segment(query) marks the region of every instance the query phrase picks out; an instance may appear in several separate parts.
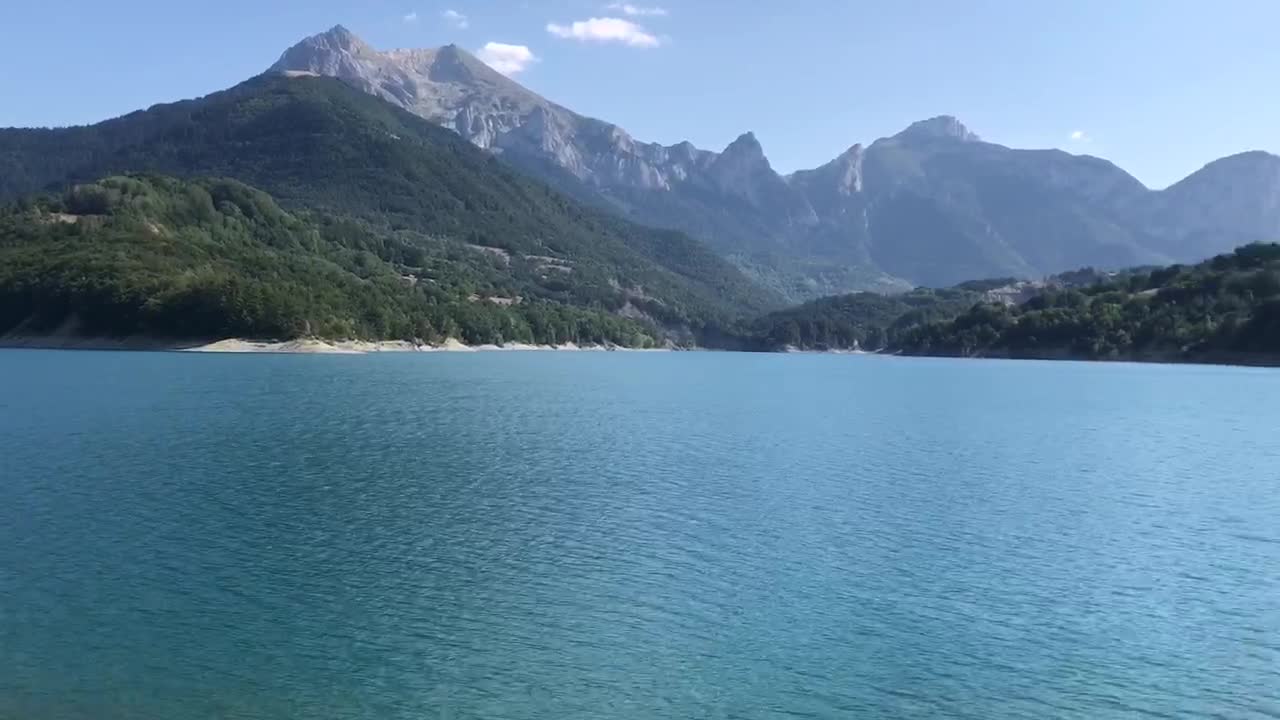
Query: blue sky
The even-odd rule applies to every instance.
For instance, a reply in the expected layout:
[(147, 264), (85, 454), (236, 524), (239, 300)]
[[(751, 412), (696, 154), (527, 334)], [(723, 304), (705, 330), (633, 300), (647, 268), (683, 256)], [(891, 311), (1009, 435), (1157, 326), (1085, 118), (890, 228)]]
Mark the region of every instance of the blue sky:
[(6, 1), (0, 59), (0, 126), (81, 124), (226, 87), (264, 69), (295, 41), (340, 22), (379, 48), (432, 46), (453, 42), (475, 51), (490, 43), (524, 46), (537, 59), (507, 66), (521, 83), (579, 112), (615, 122), (643, 140), (671, 143), (683, 140), (718, 151), (744, 131), (754, 130), (775, 168), (786, 171), (822, 164), (852, 144), (892, 134), (916, 120), (940, 114), (954, 114), (985, 139), (1016, 147), (1055, 147), (1109, 158), (1152, 187), (1166, 186), (1220, 156), (1251, 149), (1280, 151), (1280, 41), (1280, 3), (1275, 0), (864, 0), (632, 0), (630, 7), (604, 0), (226, 0), (210, 4), (145, 0)]

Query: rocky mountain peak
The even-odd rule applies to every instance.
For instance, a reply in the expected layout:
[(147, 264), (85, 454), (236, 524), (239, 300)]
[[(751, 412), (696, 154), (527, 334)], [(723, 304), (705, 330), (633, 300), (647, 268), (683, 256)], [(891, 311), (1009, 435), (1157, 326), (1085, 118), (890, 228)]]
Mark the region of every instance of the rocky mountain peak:
[(794, 173), (789, 179), (792, 185), (815, 196), (832, 197), (849, 197), (863, 191), (863, 167), (866, 150), (860, 143), (853, 145), (830, 162), (813, 170), (804, 170)]
[(733, 141), (714, 160), (709, 168), (711, 176), (719, 187), (724, 191), (743, 195), (749, 195), (755, 192), (761, 178), (777, 177), (773, 172), (760, 144), (753, 132), (746, 132)]
[(971, 131), (955, 117), (947, 115), (941, 115), (932, 118), (915, 122), (895, 137), (913, 139), (947, 139), (963, 141), (980, 141), (980, 137)]
[[(427, 71), (429, 79), (435, 82), (473, 83), (478, 81), (488, 83), (500, 82), (506, 84), (506, 79), (470, 53), (454, 44), (450, 44), (433, 51), (424, 51), (430, 54), (430, 66)], [(399, 51), (394, 51), (393, 56)]]
[[(1165, 193), (1172, 196), (1179, 196), (1187, 192), (1198, 197), (1213, 198), (1209, 201), (1220, 208), (1242, 200), (1245, 195), (1256, 195), (1256, 200), (1269, 205), (1280, 212), (1280, 157), (1263, 151), (1247, 151), (1215, 160), (1168, 188)], [(1265, 188), (1261, 192), (1241, 193), (1244, 188), (1258, 189)]]
[(1165, 234), (1182, 233), (1180, 250), (1188, 256), (1187, 248), (1201, 244), (1197, 236), (1210, 235), (1225, 239), (1216, 250), (1229, 250), (1232, 245), (1271, 240), (1280, 236), (1280, 157), (1263, 151), (1249, 151), (1215, 160), (1156, 195), (1155, 211), (1150, 212), (1152, 226)]
[(1205, 165), (1198, 173), (1213, 173), (1251, 171), (1273, 171), (1280, 166), (1280, 157), (1264, 151), (1256, 150), (1243, 152), (1218, 159)]
[(407, 57), (412, 56), (429, 58), (433, 64), (438, 66), (457, 65), (467, 66), (481, 62), (470, 53), (455, 44), (449, 44), (433, 49), (400, 49), (388, 51), (387, 56), (392, 57)]
[(337, 25), (327, 31), (308, 37), (286, 50), (275, 64), (270, 68), (270, 72), (293, 73), (309, 73), (349, 78), (353, 73), (353, 67), (362, 59), (374, 54), (372, 48), (344, 26)]
[[(307, 38), (286, 51), (269, 71), (286, 74), (311, 74), (336, 77), (361, 90), (378, 96), (420, 116), (451, 128), (481, 147), (493, 148), (500, 136), (529, 122), (545, 121), (545, 115), (560, 115), (562, 111), (494, 70), (467, 51), (453, 44), (438, 48), (404, 49), (380, 51), (368, 45), (341, 25)], [(553, 138), (544, 143), (539, 140), (534, 145), (544, 145), (558, 153), (563, 145)], [(545, 125), (554, 128), (564, 127), (565, 121), (555, 121)]]
[(843, 164), (850, 164), (860, 162), (865, 150), (861, 143), (855, 143), (835, 159), (835, 162)]
[(843, 195), (850, 195), (863, 191), (863, 163), (865, 151), (861, 144), (855, 144), (835, 159), (832, 164), (835, 184), (837, 192)]
[(768, 163), (761, 145), (753, 132), (748, 131), (737, 138), (727, 146), (721, 155), (721, 159), (730, 159), (736, 162), (745, 162), (756, 163), (763, 162), (766, 166)]
[(304, 44), (332, 49), (344, 50), (350, 52), (360, 52), (370, 49), (366, 43), (343, 25), (339, 24), (331, 28), (327, 31), (303, 40)]
[(705, 177), (720, 193), (744, 199), (752, 205), (787, 225), (812, 225), (817, 219), (813, 209), (805, 198), (772, 169), (756, 136), (750, 131), (737, 138), (708, 164)]

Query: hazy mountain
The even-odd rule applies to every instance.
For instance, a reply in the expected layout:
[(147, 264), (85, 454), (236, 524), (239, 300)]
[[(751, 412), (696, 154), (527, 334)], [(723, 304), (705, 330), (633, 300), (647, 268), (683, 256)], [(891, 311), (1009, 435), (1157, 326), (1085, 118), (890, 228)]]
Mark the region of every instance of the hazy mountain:
[(946, 286), (968, 279), (996, 276), (1034, 277), (1086, 265), (1121, 266), (1164, 261), (1164, 256), (1144, 245), (1110, 207), (1146, 192), (1139, 182), (1107, 162), (1053, 150), (1016, 150), (983, 141), (953, 118), (943, 117), (915, 124), (894, 137), (878, 140), (867, 149), (861, 163), (861, 190), (853, 199), (866, 209), (864, 218), (848, 213), (835, 219), (829, 234), (833, 241), (859, 234), (865, 235), (871, 261), (887, 272), (928, 286)]
[(1220, 160), (1164, 191), (1152, 191), (1106, 160), (1054, 150), (1015, 150), (984, 141), (954, 117), (942, 116), (914, 123), (896, 136), (853, 147), (824, 166), (783, 177), (773, 170), (754, 135), (746, 133), (719, 153), (681, 143), (670, 147), (635, 140), (618, 126), (579, 115), (531, 92), (453, 45), (435, 50), (376, 51), (339, 26), (287, 50), (272, 70), (333, 75), (447, 127), (530, 173), (575, 196), (647, 224), (682, 229), (702, 239), (760, 280), (795, 298), (856, 289), (894, 289), (916, 284), (946, 285), (972, 277), (1045, 275), (1084, 265), (1112, 267), (1171, 261), (1193, 261), (1244, 242), (1280, 237), (1280, 157), (1254, 152)]
[[(269, 71), (288, 74), (309, 73), (339, 77), (352, 85), (452, 129), (475, 144), (501, 155), (506, 161), (572, 195), (649, 225), (687, 230), (746, 267), (775, 276), (776, 253), (788, 254), (785, 239), (817, 221), (804, 196), (790, 188), (770, 166), (756, 138), (748, 132), (719, 153), (701, 150), (686, 142), (670, 146), (640, 142), (616, 125), (580, 115), (551, 102), (488, 67), (476, 57), (452, 44), (438, 49), (377, 51), (340, 26), (308, 38), (286, 51)], [(811, 291), (800, 288), (802, 294), (839, 289), (846, 281)], [(852, 270), (844, 263), (831, 265), (830, 270), (845, 275)], [(787, 281), (817, 275), (812, 270), (788, 276)]]
[(1262, 239), (1280, 239), (1280, 157), (1264, 152), (1255, 151), (1238, 154), (1217, 160), (1160, 193), (1154, 193), (1146, 203), (1140, 205), (1143, 225), (1169, 255), (1180, 260), (1191, 260), (1210, 252), (1226, 252), (1242, 244)]

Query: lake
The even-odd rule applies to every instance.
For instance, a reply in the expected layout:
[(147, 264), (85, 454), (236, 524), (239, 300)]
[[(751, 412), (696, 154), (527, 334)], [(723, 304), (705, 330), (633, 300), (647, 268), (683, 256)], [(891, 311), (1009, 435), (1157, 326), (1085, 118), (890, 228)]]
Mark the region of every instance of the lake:
[(342, 356), (205, 355), (0, 350), (0, 718), (107, 720), (117, 718), (476, 718), (612, 720), (626, 718), (1275, 718), (1280, 716), (1280, 371), (1248, 368), (709, 353), (508, 353)]

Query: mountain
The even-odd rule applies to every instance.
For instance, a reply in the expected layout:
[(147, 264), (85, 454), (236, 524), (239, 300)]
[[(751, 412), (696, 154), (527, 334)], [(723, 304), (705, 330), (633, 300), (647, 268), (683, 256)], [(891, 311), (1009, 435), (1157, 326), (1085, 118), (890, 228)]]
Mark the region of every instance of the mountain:
[(408, 264), (456, 297), (496, 298), (495, 302), (549, 302), (611, 312), (657, 326), (667, 335), (688, 340), (707, 329), (780, 304), (712, 251), (679, 232), (640, 227), (578, 203), (517, 173), (447, 130), (332, 78), (263, 76), (200, 99), (159, 106), (91, 126), (50, 130), (0, 130), (0, 200), (36, 190), (88, 182), (123, 173), (160, 173), (181, 178), (226, 176), (262, 189), (287, 210), (359, 227), (373, 234), (375, 249), (408, 244), (416, 249), (413, 261), (371, 250), (381, 260)]
[(1196, 260), (1246, 242), (1280, 237), (1278, 158), (1262, 152), (1220, 160), (1165, 191), (1152, 191), (1106, 160), (1054, 150), (1019, 150), (984, 141), (954, 117), (942, 116), (916, 122), (894, 136), (856, 145), (824, 166), (783, 177), (773, 170), (755, 136), (747, 132), (720, 152), (699, 149), (686, 142), (668, 146), (637, 141), (617, 125), (581, 116), (524, 88), (454, 45), (434, 50), (376, 51), (340, 26), (290, 47), (271, 69), (276, 72), (332, 75), (446, 127), (568, 194), (644, 224), (682, 230), (706, 242), (760, 282), (795, 300), (857, 289), (904, 290), (916, 285), (943, 286), (974, 277), (1006, 276), (1037, 277), (1085, 265), (1104, 267)]
[[(524, 88), (453, 44), (439, 49), (376, 51), (340, 25), (288, 48), (268, 71), (284, 75), (313, 74), (330, 75), (452, 130), (469, 141), (569, 195), (647, 225), (685, 230), (791, 295), (789, 283), (822, 277), (814, 271), (786, 274), (771, 270), (792, 253), (778, 240), (815, 221), (807, 203), (769, 165), (755, 136), (747, 132), (719, 153), (699, 149), (686, 142), (670, 146), (637, 141), (617, 125), (579, 115)], [(825, 271), (836, 275), (861, 274), (860, 269), (824, 262)], [(842, 286), (844, 279), (800, 289), (801, 294), (812, 294)], [(889, 282), (888, 287), (906, 288), (905, 284)]]
[(324, 33), (310, 37), (284, 52), (269, 72), (333, 76), (454, 131), (477, 146), (503, 153), (525, 154), (552, 159), (556, 166), (583, 180), (612, 181), (648, 187), (668, 187), (711, 157), (691, 149), (638, 143), (617, 126), (580, 116), (531, 92), (453, 44), (435, 49), (397, 50), (378, 52), (340, 25)]
[(1172, 257), (1188, 261), (1207, 251), (1226, 252), (1241, 244), (1278, 237), (1280, 225), (1280, 157), (1268, 153), (1255, 151), (1238, 154), (1217, 160), (1153, 197), (1150, 202), (1139, 206), (1140, 215), (1150, 233), (1160, 241), (1162, 249)]
[[(929, 286), (947, 286), (970, 278), (998, 276), (1036, 277), (1084, 265), (1109, 267), (1166, 262), (1170, 258), (1150, 247), (1117, 208), (1145, 196), (1147, 192), (1135, 179), (1106, 161), (1053, 150), (1018, 150), (983, 141), (951, 117), (916, 123), (898, 135), (876, 141), (866, 151), (862, 166), (863, 192), (856, 198), (866, 215), (855, 219), (853, 231), (864, 232), (871, 261), (889, 273)], [(837, 221), (829, 231), (833, 239), (851, 235), (850, 223)]]

